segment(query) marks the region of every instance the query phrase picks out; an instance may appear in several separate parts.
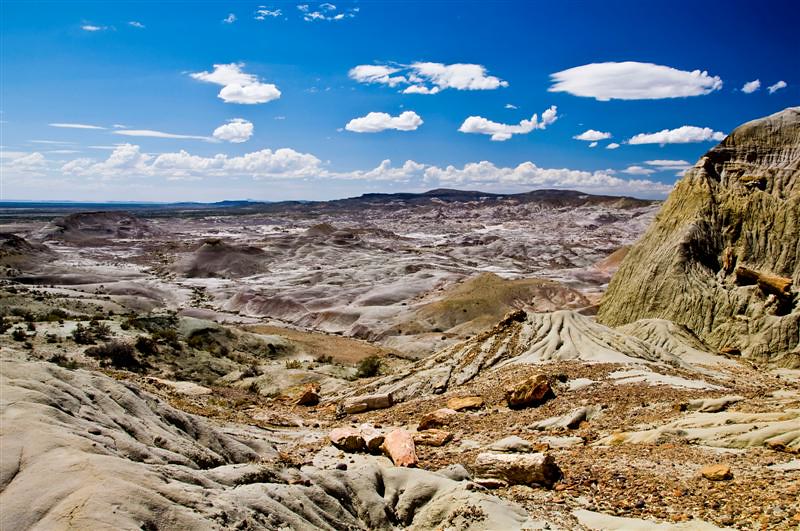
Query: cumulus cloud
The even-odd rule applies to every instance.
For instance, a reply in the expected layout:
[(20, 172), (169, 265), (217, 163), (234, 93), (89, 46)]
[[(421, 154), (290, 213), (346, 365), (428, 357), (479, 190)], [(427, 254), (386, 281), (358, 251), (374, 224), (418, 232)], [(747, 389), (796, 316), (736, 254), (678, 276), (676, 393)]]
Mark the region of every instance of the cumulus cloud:
[(206, 136), (194, 135), (176, 134), (154, 130), (138, 129), (121, 129), (113, 132), (114, 134), (135, 137), (145, 137), (171, 139), (186, 139), (195, 140), (212, 141), (213, 139)]
[(81, 29), (88, 32), (97, 32), (106, 30), (109, 28), (106, 26), (100, 26), (89, 24), (85, 24), (81, 26)]
[(722, 88), (723, 82), (718, 76), (711, 76), (705, 71), (695, 70), (690, 72), (656, 64), (628, 61), (619, 62), (592, 63), (551, 74), (553, 84), (548, 90), (552, 92), (563, 92), (582, 97), (591, 97), (601, 101), (607, 101), (612, 99), (627, 100), (660, 99), (706, 95)]
[(239, 156), (231, 157), (225, 154), (219, 154), (209, 157), (193, 155), (183, 150), (178, 152), (164, 153), (156, 156), (142, 153), (139, 146), (130, 144), (123, 144), (116, 147), (107, 160), (98, 161), (90, 158), (81, 158), (68, 162), (61, 167), (63, 174), (79, 176), (96, 176), (104, 178), (113, 178), (125, 176), (158, 176), (170, 179), (240, 175), (247, 175), (257, 178), (298, 178), (311, 177), (322, 173), (321, 161), (311, 154), (303, 153), (287, 148), (274, 150), (266, 149)]
[(667, 129), (654, 133), (641, 133), (634, 136), (627, 142), (632, 145), (643, 144), (675, 144), (692, 143), (708, 141), (720, 141), (725, 138), (726, 134), (707, 127), (703, 128), (694, 126), (683, 126), (672, 130)]
[(613, 143), (609, 143), (606, 147), (606, 149), (612, 150), (616, 149), (620, 147), (620, 144), (619, 144), (615, 142), (611, 142)]
[(254, 127), (252, 123), (246, 120), (239, 118), (231, 120), (215, 129), (213, 133), (213, 137), (219, 140), (223, 140), (233, 143), (243, 143), (250, 139), (253, 133)]
[(781, 80), (767, 88), (769, 94), (772, 94), (778, 90), (782, 89), (788, 86), (786, 82), (782, 80)]
[(592, 148), (597, 147), (598, 143), (597, 141), (593, 141), (587, 146), (590, 148)]
[(747, 94), (753, 93), (759, 89), (761, 85), (760, 79), (757, 79), (746, 83), (742, 86), (741, 91)]
[(603, 132), (591, 129), (589, 129), (582, 133), (573, 137), (573, 139), (585, 141), (594, 142), (611, 138), (612, 134), (608, 132)]
[(656, 172), (655, 170), (647, 168), (637, 165), (632, 165), (621, 171), (624, 173), (634, 175), (648, 175)]
[(129, 25), (135, 28), (140, 29), (145, 29), (146, 26), (142, 23), (138, 21), (129, 21), (128, 24)]
[(274, 84), (261, 82), (257, 76), (243, 72), (244, 63), (232, 63), (228, 64), (215, 64), (212, 72), (205, 71), (189, 74), (194, 79), (223, 86), (217, 96), (227, 103), (250, 104), (265, 103), (280, 98), (281, 92)]
[(462, 63), (448, 64), (429, 62), (417, 62), (409, 65), (395, 65), (391, 64), (373, 65), (359, 65), (349, 70), (349, 76), (358, 82), (383, 84), (393, 87), (400, 85), (407, 85), (402, 92), (408, 94), (436, 94), (443, 90), (450, 88), (458, 90), (492, 90), (502, 87), (507, 87), (509, 83), (494, 76), (488, 75), (487, 69), (483, 65)]
[(85, 129), (94, 130), (103, 130), (107, 128), (95, 125), (84, 124), (78, 123), (50, 123), (48, 124), (50, 127), (61, 128)]
[(352, 119), (346, 124), (345, 129), (349, 131), (361, 133), (375, 133), (391, 129), (402, 131), (414, 131), (424, 122), (419, 115), (412, 111), (406, 111), (395, 117), (387, 113), (379, 112), (371, 112), (362, 117)]
[(460, 168), (449, 166), (443, 169), (433, 166), (427, 168), (425, 172), (426, 179), (434, 180), (443, 185), (492, 185), (534, 188), (548, 187), (575, 189), (586, 191), (623, 193), (667, 194), (673, 186), (649, 180), (637, 179), (624, 179), (614, 176), (608, 171), (597, 171), (593, 172), (563, 168), (542, 168), (530, 161), (522, 163), (515, 167), (498, 167), (486, 160), (476, 163), (469, 163)]
[(222, 21), (223, 23), (230, 24), (234, 23), (237, 19), (236, 15), (233, 13), (229, 13)]
[(519, 124), (513, 125), (505, 124), (492, 121), (480, 116), (470, 116), (463, 122), (459, 129), (459, 132), (491, 135), (491, 140), (496, 141), (504, 141), (509, 139), (515, 134), (527, 134), (537, 129), (544, 129), (557, 120), (557, 106), (552, 106), (543, 112), (541, 122), (537, 114), (533, 114), (530, 120), (521, 120)]

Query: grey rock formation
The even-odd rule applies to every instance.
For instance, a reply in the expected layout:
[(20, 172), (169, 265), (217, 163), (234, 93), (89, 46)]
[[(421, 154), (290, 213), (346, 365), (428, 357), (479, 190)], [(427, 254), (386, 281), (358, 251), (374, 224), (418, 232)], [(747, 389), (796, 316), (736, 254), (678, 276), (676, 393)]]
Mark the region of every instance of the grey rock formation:
[[(305, 467), (298, 471), (267, 463), (276, 453), (257, 428), (213, 426), (208, 420), (181, 412), (135, 386), (83, 370), (71, 371), (49, 363), (3, 359), (0, 363), (0, 426), (0, 507), (0, 529), (11, 531), (27, 529), (289, 529), (429, 529), (452, 525), (460, 529), (519, 529), (533, 526), (526, 513), (519, 506), (468, 489), (468, 483), (453, 475), (384, 466), (379, 458), (364, 456), (364, 462), (345, 471)], [(481, 519), (468, 518), (476, 510), (485, 516)]]
[(610, 284), (598, 314), (598, 321), (615, 326), (646, 318), (667, 319), (685, 326), (715, 349), (741, 353), (752, 360), (800, 368), (800, 307), (797, 290), (800, 279), (800, 106), (739, 126), (725, 140), (702, 157), (677, 185), (642, 239), (630, 250)]

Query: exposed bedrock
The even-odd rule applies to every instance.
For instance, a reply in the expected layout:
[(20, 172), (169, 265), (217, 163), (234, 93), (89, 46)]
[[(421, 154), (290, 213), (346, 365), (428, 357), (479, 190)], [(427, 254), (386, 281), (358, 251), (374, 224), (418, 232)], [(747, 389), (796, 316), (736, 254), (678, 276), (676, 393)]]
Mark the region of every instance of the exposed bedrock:
[(797, 289), (800, 278), (800, 106), (739, 126), (726, 139), (700, 159), (676, 186), (642, 239), (633, 246), (613, 278), (601, 304), (597, 320), (614, 327), (645, 318), (666, 319), (685, 326), (715, 349), (740, 352), (752, 360), (800, 368), (800, 300)]

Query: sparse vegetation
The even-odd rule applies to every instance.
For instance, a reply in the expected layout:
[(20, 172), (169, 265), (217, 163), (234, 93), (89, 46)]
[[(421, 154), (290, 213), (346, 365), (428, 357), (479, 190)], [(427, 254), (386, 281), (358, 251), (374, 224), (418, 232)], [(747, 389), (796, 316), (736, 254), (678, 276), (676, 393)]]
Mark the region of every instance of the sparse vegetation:
[(74, 342), (80, 345), (90, 345), (96, 343), (95, 337), (90, 328), (85, 326), (81, 323), (78, 323), (75, 328), (70, 335)]
[(358, 363), (356, 375), (359, 378), (366, 378), (375, 376), (379, 374), (382, 364), (381, 360), (378, 356), (372, 355), (365, 358)]
[(135, 356), (135, 350), (133, 346), (127, 343), (120, 341), (111, 341), (98, 346), (88, 348), (85, 352), (86, 355), (100, 360), (102, 364), (119, 369), (126, 369), (134, 371), (138, 371), (143, 367), (141, 363)]
[(24, 329), (18, 327), (13, 330), (11, 336), (13, 340), (18, 341), (25, 341), (28, 337)]
[(285, 368), (288, 369), (301, 369), (303, 366), (301, 361), (297, 360), (286, 360), (285, 363)]
[(159, 350), (158, 345), (156, 341), (150, 337), (144, 336), (139, 336), (136, 340), (135, 346), (136, 350), (137, 350), (145, 356), (153, 356), (158, 354)]

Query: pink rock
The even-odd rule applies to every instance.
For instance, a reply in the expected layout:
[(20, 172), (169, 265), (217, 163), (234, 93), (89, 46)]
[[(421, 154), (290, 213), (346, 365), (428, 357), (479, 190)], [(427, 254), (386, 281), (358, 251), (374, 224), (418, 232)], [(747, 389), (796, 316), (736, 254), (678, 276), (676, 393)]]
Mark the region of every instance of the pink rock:
[(448, 425), (458, 414), (456, 410), (445, 408), (441, 408), (423, 416), (419, 423), (418, 430), (421, 431), (433, 428), (436, 428)]
[(365, 449), (365, 442), (359, 430), (350, 428), (335, 428), (330, 432), (329, 437), (333, 445), (342, 450), (349, 452), (357, 452)]
[(411, 433), (403, 429), (396, 429), (387, 434), (383, 443), (382, 447), (384, 451), (390, 458), (396, 466), (405, 467), (414, 467), (418, 464), (418, 460), (415, 449), (415, 445)]

